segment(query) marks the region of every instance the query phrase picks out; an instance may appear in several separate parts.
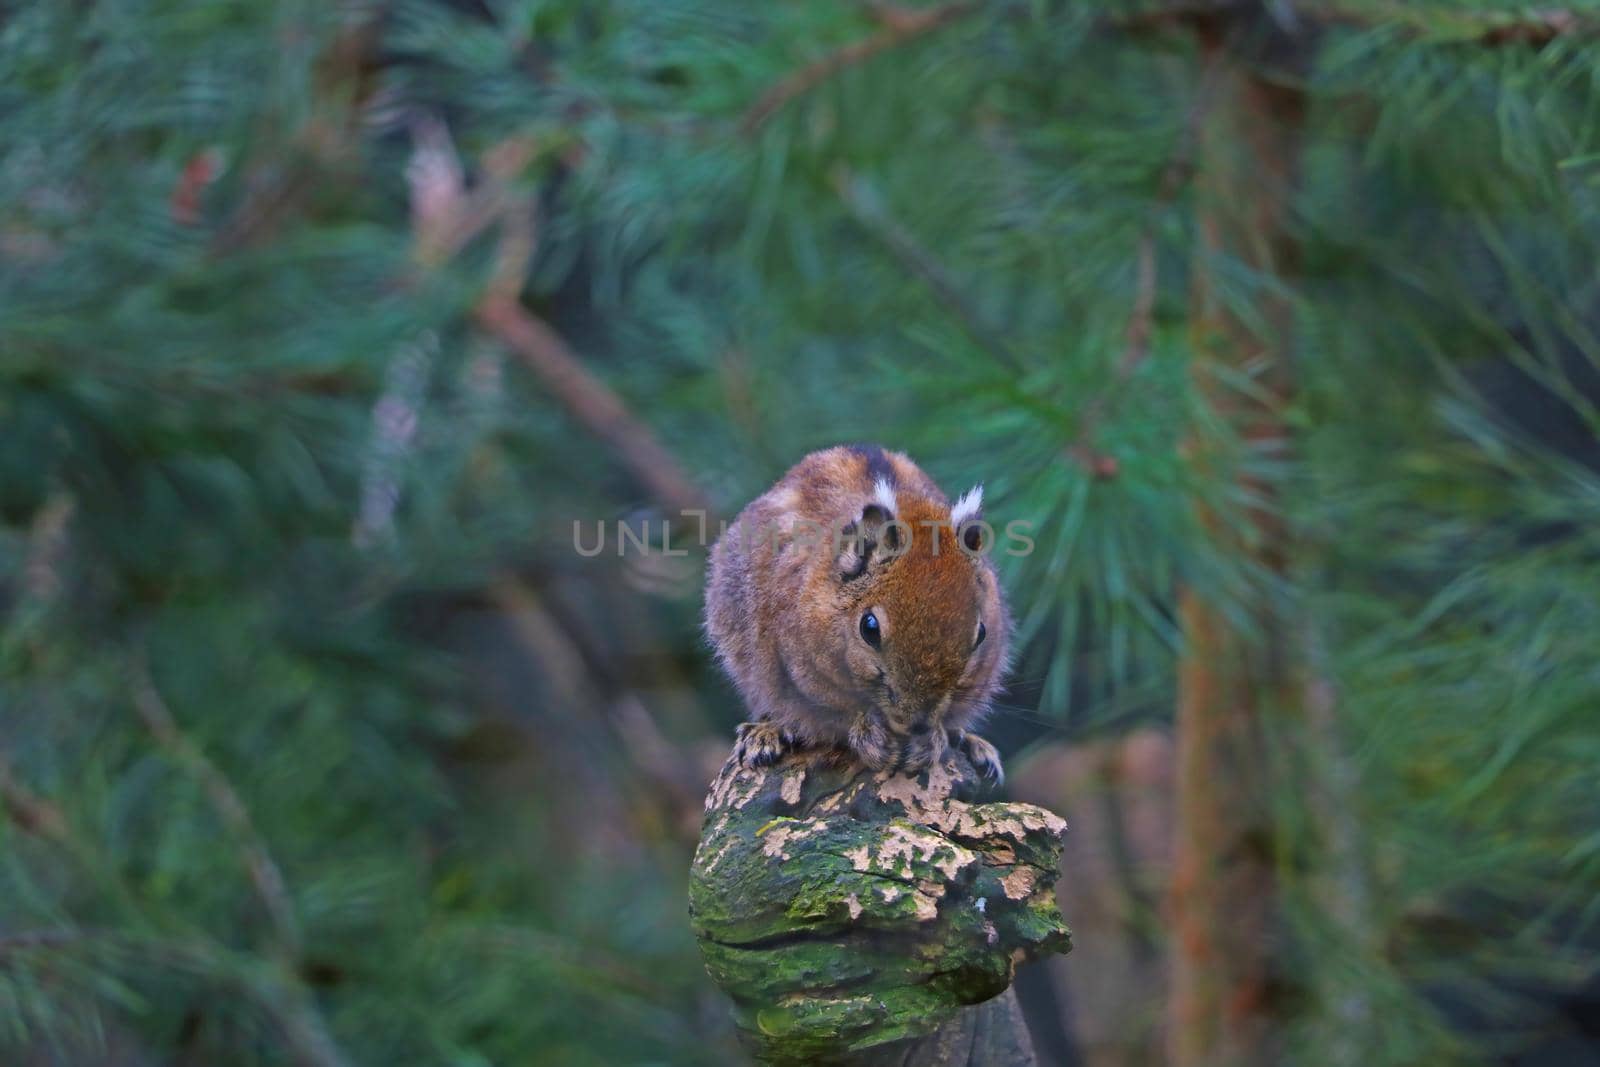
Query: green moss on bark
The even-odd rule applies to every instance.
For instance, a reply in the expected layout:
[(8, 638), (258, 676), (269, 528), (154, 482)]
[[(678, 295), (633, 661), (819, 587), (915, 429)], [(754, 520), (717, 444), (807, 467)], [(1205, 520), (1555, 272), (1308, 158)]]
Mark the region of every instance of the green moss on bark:
[[(960, 1013), (1007, 990), (1018, 964), (1070, 947), (1070, 936), (1054, 902), (1063, 820), (1030, 804), (973, 803), (975, 776), (966, 761), (955, 754), (916, 778), (870, 772), (825, 755), (801, 754), (764, 771), (726, 765), (711, 788), (690, 886), (691, 917), (709, 973), (734, 1001), (736, 1021), (757, 1057), (772, 1062), (841, 1061), (916, 1038), (932, 1050), (942, 1030), (977, 1025)], [(1022, 1025), (1009, 1005), (984, 1012), (981, 1029)]]

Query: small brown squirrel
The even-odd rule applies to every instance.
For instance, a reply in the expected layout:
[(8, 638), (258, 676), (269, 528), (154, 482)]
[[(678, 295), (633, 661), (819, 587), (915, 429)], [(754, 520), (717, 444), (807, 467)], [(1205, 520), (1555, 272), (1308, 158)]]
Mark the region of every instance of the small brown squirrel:
[(740, 725), (735, 755), (748, 766), (770, 765), (792, 749), (846, 748), (872, 769), (917, 773), (939, 758), (948, 744), (961, 746), (979, 771), (998, 781), (1003, 773), (995, 746), (971, 732), (987, 712), (1006, 666), (1011, 625), (981, 526), (981, 486), (952, 503), (908, 456), (875, 446), (839, 446), (807, 455), (742, 512), (711, 550), (704, 623), (715, 652), (747, 703), (753, 721)]

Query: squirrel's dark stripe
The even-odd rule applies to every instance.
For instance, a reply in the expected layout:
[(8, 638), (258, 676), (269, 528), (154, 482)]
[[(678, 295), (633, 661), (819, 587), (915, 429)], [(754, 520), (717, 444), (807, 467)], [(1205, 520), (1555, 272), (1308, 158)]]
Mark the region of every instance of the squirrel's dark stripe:
[(882, 479), (892, 486), (898, 485), (894, 469), (885, 451), (881, 446), (869, 444), (855, 444), (847, 446), (851, 452), (866, 459), (868, 479), (870, 483)]

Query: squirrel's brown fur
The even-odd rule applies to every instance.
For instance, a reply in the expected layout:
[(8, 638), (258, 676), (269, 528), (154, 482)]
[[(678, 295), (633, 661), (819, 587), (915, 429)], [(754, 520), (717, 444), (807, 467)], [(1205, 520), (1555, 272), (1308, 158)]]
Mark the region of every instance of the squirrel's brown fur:
[[(808, 455), (747, 507), (713, 547), (707, 585), (706, 630), (720, 660), (746, 700), (753, 722), (741, 725), (737, 752), (742, 762), (771, 763), (791, 748), (844, 747), (875, 769), (919, 771), (941, 755), (947, 743), (962, 744), (978, 767), (998, 778), (1001, 764), (992, 745), (968, 731), (986, 714), (1006, 665), (1010, 622), (987, 547), (974, 552), (978, 490), (952, 505), (931, 479), (905, 455), (872, 446), (840, 446)], [(877, 621), (876, 648), (863, 633), (863, 617), (870, 611)]]

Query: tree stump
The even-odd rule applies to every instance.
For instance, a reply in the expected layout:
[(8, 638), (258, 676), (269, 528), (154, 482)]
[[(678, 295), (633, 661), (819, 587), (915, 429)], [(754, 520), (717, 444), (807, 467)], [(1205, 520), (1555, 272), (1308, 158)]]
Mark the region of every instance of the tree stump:
[(837, 753), (799, 753), (768, 769), (749, 769), (728, 761), (711, 787), (690, 883), (690, 915), (709, 973), (732, 1000), (741, 1039), (763, 1063), (924, 1064), (1002, 1067), (1034, 1063), (1031, 1043), (1009, 987), (1017, 965), (1071, 946), (1054, 894), (1065, 822), (1042, 808), (1027, 804), (974, 803), (978, 778), (964, 756), (954, 753), (916, 777), (867, 771)]

